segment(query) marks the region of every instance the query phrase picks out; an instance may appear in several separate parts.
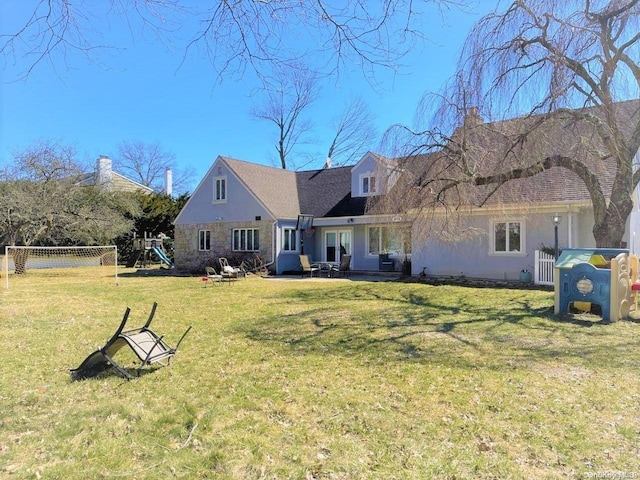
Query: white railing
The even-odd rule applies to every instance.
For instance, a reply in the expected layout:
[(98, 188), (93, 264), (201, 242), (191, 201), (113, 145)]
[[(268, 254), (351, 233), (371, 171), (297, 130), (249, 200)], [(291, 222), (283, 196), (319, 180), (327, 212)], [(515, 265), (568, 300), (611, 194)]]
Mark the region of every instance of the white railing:
[(554, 285), (554, 265), (555, 261), (554, 256), (535, 249), (534, 276), (534, 283), (538, 285)]

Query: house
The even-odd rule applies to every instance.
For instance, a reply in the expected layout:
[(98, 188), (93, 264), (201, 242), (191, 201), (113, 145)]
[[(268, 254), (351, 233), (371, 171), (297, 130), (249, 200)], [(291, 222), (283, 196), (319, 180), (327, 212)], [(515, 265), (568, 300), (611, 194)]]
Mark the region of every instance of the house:
[[(299, 255), (302, 251), (318, 262), (337, 262), (344, 253), (351, 254), (351, 269), (360, 271), (399, 270), (410, 264), (412, 274), (450, 275), (496, 279), (517, 280), (523, 270), (534, 271), (536, 249), (554, 246), (556, 229), (560, 247), (594, 247), (595, 243), (592, 231), (594, 220), (589, 192), (577, 175), (566, 169), (555, 167), (528, 178), (511, 180), (497, 189), (489, 185), (472, 187), (466, 184), (436, 195), (443, 182), (436, 174), (452, 167), (445, 149), (421, 155), (391, 159), (369, 152), (354, 166), (294, 172), (220, 156), (214, 162), (175, 221), (175, 262), (178, 269), (199, 270), (213, 257), (230, 254), (260, 255), (278, 274), (299, 269)], [(507, 166), (514, 168), (516, 159), (501, 151), (506, 139), (516, 134), (523, 122), (536, 122), (535, 118), (486, 123), (473, 110), (462, 128), (452, 135), (452, 142), (463, 141), (478, 148), (473, 167), (478, 175), (485, 175)], [(603, 158), (572, 140), (575, 131), (560, 122), (549, 127), (531, 128), (527, 141), (519, 145), (525, 154), (534, 147), (536, 156), (547, 155), (559, 149), (589, 163), (605, 191), (611, 191), (614, 169), (610, 159)], [(627, 225), (626, 242), (635, 249), (636, 233), (640, 234), (638, 201)], [(443, 204), (428, 211), (420, 208), (426, 195)], [(313, 216), (312, 228), (298, 229), (299, 215)], [(637, 112), (638, 102), (630, 102), (628, 110), (634, 116)]]
[[(112, 165), (112, 161), (108, 156), (100, 155), (96, 162), (96, 167), (95, 172), (87, 173), (78, 183), (79, 185), (92, 186), (99, 186), (107, 190), (125, 192), (132, 192), (139, 191), (145, 193), (153, 193), (153, 189), (131, 179), (113, 170)], [(169, 184), (167, 188), (170, 188)]]
[[(391, 253), (398, 259), (410, 254), (410, 239), (411, 225), (398, 216), (381, 215), (371, 216), (366, 214), (368, 200), (372, 197), (384, 193), (385, 183), (381, 178), (393, 178), (391, 165), (384, 171), (386, 159), (369, 152), (354, 166), (295, 172), (220, 156), (215, 161), (175, 220), (175, 264), (179, 269), (198, 270), (214, 256), (233, 254), (260, 255), (278, 274), (299, 269), (299, 253), (309, 254), (315, 262), (339, 262), (342, 254), (351, 254), (351, 268), (357, 270), (378, 270), (380, 253)], [(313, 217), (312, 228), (298, 229), (298, 218), (301, 214)]]
[[(516, 169), (525, 169), (532, 164), (531, 159), (541, 159), (557, 156), (580, 160), (597, 179), (605, 197), (610, 198), (616, 171), (615, 159), (606, 155), (600, 139), (590, 124), (576, 120), (571, 111), (558, 114), (542, 115), (485, 123), (472, 108), (461, 128), (453, 134), (446, 148), (421, 156), (405, 159), (401, 166), (405, 185), (400, 189), (415, 203), (405, 205), (404, 210), (409, 211), (417, 204), (426, 205), (425, 196), (432, 195), (431, 219), (423, 212), (413, 212), (413, 273), (424, 271), (433, 275), (461, 276), (509, 280), (518, 280), (523, 269), (533, 273), (538, 266), (535, 252), (543, 247), (554, 248), (556, 228), (559, 248), (595, 248), (593, 203), (584, 181), (574, 172), (565, 168), (553, 167), (531, 177), (512, 179), (497, 188), (494, 184), (472, 186), (468, 183), (461, 183), (454, 189), (445, 190), (444, 186), (461, 177), (478, 178)], [(628, 128), (623, 134), (628, 139), (638, 122), (638, 100), (616, 104), (617, 123)], [(638, 193), (636, 188), (634, 210), (627, 220), (624, 241), (632, 251), (638, 251), (635, 231), (640, 234)], [(587, 113), (593, 116), (602, 115), (600, 111), (593, 109)], [(463, 144), (465, 157), (461, 162), (459, 151)], [(633, 161), (638, 164), (637, 144)], [(397, 205), (400, 201), (392, 196), (391, 200)]]

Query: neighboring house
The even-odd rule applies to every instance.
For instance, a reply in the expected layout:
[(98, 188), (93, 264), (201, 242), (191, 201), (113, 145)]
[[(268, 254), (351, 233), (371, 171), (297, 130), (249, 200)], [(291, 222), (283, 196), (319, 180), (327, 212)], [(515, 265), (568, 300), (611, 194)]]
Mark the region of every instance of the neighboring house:
[(78, 182), (79, 185), (94, 186), (100, 186), (105, 189), (112, 191), (129, 192), (140, 191), (144, 193), (153, 193), (153, 189), (120, 174), (113, 170), (112, 165), (112, 161), (108, 156), (101, 155), (96, 161), (96, 167), (95, 172), (87, 174)]
[[(554, 247), (554, 216), (561, 216), (558, 233), (559, 247), (594, 247), (592, 206), (587, 189), (577, 176), (566, 169), (554, 168), (529, 178), (509, 181), (487, 199), (486, 195), (490, 188), (461, 186), (455, 193), (460, 197), (447, 199), (457, 208), (455, 223), (452, 214), (441, 207), (428, 214), (415, 209), (415, 200), (423, 193), (406, 188), (406, 181), (420, 185), (443, 162), (442, 151), (404, 159), (391, 160), (369, 152), (354, 166), (295, 172), (223, 157), (217, 158), (175, 221), (175, 263), (178, 268), (192, 270), (200, 268), (213, 257), (228, 254), (259, 254), (278, 274), (298, 269), (301, 249), (316, 262), (338, 262), (342, 254), (351, 254), (351, 269), (360, 271), (399, 270), (410, 260), (411, 274), (449, 275), (498, 279), (517, 280), (522, 270), (534, 271), (534, 252), (543, 246)], [(495, 132), (513, 129), (520, 120), (484, 124), (475, 117), (476, 142), (494, 145), (497, 140)], [(625, 241), (636, 251), (636, 231), (640, 235), (640, 215), (636, 198), (636, 206), (629, 220)], [(606, 160), (599, 159), (592, 168), (600, 175), (604, 190), (611, 188), (613, 170)], [(313, 230), (295, 230), (300, 214), (314, 215)], [(568, 133), (563, 131), (556, 138), (548, 132), (542, 132), (547, 148), (556, 148)], [(494, 159), (482, 165), (488, 172), (496, 168)], [(394, 192), (401, 187), (405, 198), (394, 198)]]

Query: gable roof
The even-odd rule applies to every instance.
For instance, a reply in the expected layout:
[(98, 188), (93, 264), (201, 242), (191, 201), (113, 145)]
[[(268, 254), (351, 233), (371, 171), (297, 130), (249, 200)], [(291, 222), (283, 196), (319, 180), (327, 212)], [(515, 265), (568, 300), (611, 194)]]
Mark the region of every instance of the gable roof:
[(302, 171), (291, 171), (253, 163), (228, 157), (220, 157), (250, 192), (254, 194), (272, 214), (276, 218), (294, 219), (301, 213), (313, 215), (315, 217), (335, 216), (335, 206), (341, 205), (339, 210), (342, 215), (362, 215), (364, 211), (364, 202), (351, 202), (351, 167), (339, 167)]
[(262, 202), (266, 209), (270, 211), (275, 218), (296, 218), (300, 211), (300, 206), (296, 193), (297, 189), (296, 176), (295, 172), (268, 166), (253, 163), (228, 157), (219, 157), (245, 186), (251, 192)]
[[(133, 192), (140, 191), (144, 193), (154, 193), (152, 188), (142, 184), (112, 170), (109, 189), (114, 191), (123, 192)], [(100, 185), (97, 174), (93, 172), (82, 175), (75, 183), (80, 186), (98, 186)]]
[[(615, 159), (603, 155), (604, 147), (592, 124), (584, 120), (575, 121), (570, 111), (565, 111), (493, 122), (474, 121), (454, 132), (449, 146), (441, 150), (402, 158), (389, 159), (369, 151), (363, 158), (372, 155), (400, 176), (384, 199), (379, 197), (353, 197), (351, 193), (353, 166), (317, 169), (297, 172), (226, 157), (218, 157), (256, 199), (261, 202), (274, 218), (294, 219), (300, 214), (310, 214), (317, 218), (356, 216), (406, 211), (419, 205), (421, 198), (436, 191), (451, 179), (462, 178), (464, 174), (455, 160), (460, 151), (457, 147), (465, 143), (468, 166), (478, 177), (517, 168), (523, 168), (536, 161), (552, 155), (563, 155), (578, 159), (597, 175), (606, 196), (610, 194), (616, 171)], [(530, 177), (510, 180), (496, 189), (495, 185), (475, 186), (465, 182), (445, 193), (443, 202), (453, 205), (480, 206), (522, 205), (527, 203), (548, 204), (554, 202), (590, 202), (589, 191), (577, 174), (565, 168), (555, 167)], [(628, 139), (640, 116), (640, 100), (616, 103), (616, 115), (620, 124), (627, 126), (624, 137)], [(591, 115), (602, 117), (603, 113), (594, 107), (584, 110)], [(438, 177), (445, 171), (447, 180)]]

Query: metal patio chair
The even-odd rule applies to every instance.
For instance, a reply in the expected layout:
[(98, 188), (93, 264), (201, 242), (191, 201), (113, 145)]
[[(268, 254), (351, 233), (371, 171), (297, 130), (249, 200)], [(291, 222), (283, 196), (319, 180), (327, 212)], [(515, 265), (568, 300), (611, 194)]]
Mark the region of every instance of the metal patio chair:
[(206, 277), (203, 277), (203, 280), (205, 280), (205, 288), (206, 288), (208, 282), (214, 282), (221, 283), (223, 279), (222, 275), (217, 273), (214, 267), (208, 266), (206, 268), (205, 266)]
[(318, 277), (320, 268), (317, 264), (311, 262), (308, 255), (303, 254), (299, 256), (302, 269), (302, 276), (308, 273), (311, 278), (315, 272)]
[(153, 363), (168, 364), (177, 351), (179, 346), (192, 327), (189, 326), (174, 348), (165, 343), (162, 336), (159, 336), (149, 328), (158, 304), (154, 302), (149, 318), (143, 327), (129, 330), (124, 330), (131, 309), (127, 307), (120, 325), (115, 333), (103, 347), (90, 354), (76, 369), (71, 370), (72, 380), (79, 380), (95, 376), (111, 367), (115, 368), (121, 375), (127, 379), (133, 378), (131, 374), (112, 358), (122, 347), (129, 346), (142, 363), (137, 369), (138, 377), (142, 368)]
[(221, 273), (225, 279), (229, 281), (237, 279), (241, 276), (246, 277), (246, 273), (241, 268), (235, 267), (231, 267), (226, 257), (220, 257), (219, 261), (221, 268)]
[(330, 276), (341, 276), (348, 277), (350, 274), (350, 267), (351, 255), (346, 254), (342, 256), (341, 261), (339, 265), (332, 265), (330, 269)]

